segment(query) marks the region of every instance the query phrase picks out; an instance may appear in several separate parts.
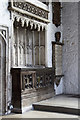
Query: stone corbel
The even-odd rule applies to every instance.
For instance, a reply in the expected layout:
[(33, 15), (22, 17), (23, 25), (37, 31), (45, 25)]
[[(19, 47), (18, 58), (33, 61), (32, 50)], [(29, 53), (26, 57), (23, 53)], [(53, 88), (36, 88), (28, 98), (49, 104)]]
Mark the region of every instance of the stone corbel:
[(17, 15), (13, 15), (13, 21), (17, 20), (15, 21), (19, 22), (21, 19), (22, 27), (24, 27), (25, 22), (26, 24), (26, 28), (27, 26), (28, 28), (29, 22), (32, 30), (34, 25), (34, 29), (37, 29), (37, 27), (39, 32), (42, 28), (42, 32), (45, 28), (46, 31), (47, 26), (46, 28), (47, 25), (34, 20), (32, 20), (28, 18), (22, 17), (24, 16)]
[(25, 20), (21, 18), (22, 27), (24, 27)]
[(45, 25), (44, 27), (47, 32), (48, 28), (48, 27)]
[(42, 31), (46, 28), (44, 27), (46, 26), (42, 25)]
[(34, 23), (34, 27), (36, 30), (37, 26), (37, 25), (38, 24)]
[(29, 20), (27, 18), (26, 21), (25, 20), (26, 23), (27, 28), (29, 24)]
[(20, 21), (20, 17), (18, 16), (16, 17), (15, 17), (18, 23)]
[(38, 25), (38, 31), (40, 31), (40, 27), (41, 27), (39, 23)]
[(31, 30), (33, 27), (34, 23), (31, 21), (30, 22)]

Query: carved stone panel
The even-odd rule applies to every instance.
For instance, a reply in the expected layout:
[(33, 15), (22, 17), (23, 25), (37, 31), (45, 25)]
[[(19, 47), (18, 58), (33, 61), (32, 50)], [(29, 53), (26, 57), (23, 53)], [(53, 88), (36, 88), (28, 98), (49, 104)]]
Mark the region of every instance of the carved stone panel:
[(39, 46), (39, 32), (35, 31), (34, 32), (34, 46)]
[(21, 22), (19, 22), (19, 25), (17, 21), (15, 21), (14, 26), (14, 35), (13, 50), (13, 56), (14, 66), (22, 67), (29, 66), (41, 65), (45, 65), (45, 31), (38, 31), (34, 29), (31, 29), (31, 26), (27, 27), (26, 26), (24, 27), (21, 26)]
[(39, 65), (39, 46), (36, 46), (35, 49), (35, 65)]
[(41, 55), (40, 59), (40, 63), (41, 65), (45, 65), (45, 31), (41, 31), (40, 34), (40, 57)]
[(40, 57), (41, 55), (40, 60), (40, 64), (44, 66), (45, 64), (45, 48), (46, 47), (42, 46), (40, 48)]
[(45, 46), (45, 31), (41, 31), (40, 34), (40, 44), (41, 46)]
[(35, 58), (34, 56), (35, 62), (34, 64), (37, 65), (39, 65), (39, 32), (35, 31), (34, 32), (34, 54)]
[(33, 35), (32, 31), (28, 31), (27, 37), (28, 35), (27, 44), (27, 61), (28, 65), (32, 65), (32, 47)]

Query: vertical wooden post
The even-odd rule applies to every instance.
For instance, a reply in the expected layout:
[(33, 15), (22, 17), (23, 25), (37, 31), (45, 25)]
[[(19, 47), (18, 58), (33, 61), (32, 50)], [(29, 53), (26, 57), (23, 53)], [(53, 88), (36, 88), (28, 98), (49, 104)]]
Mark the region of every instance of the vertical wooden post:
[(32, 76), (33, 84), (33, 88), (37, 87), (36, 86), (36, 73), (33, 73)]

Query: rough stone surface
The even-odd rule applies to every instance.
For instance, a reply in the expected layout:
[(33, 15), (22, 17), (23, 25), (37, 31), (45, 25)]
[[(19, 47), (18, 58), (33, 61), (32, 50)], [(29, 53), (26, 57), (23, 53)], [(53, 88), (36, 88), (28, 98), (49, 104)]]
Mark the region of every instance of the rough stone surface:
[[(78, 83), (80, 83), (80, 51), (79, 53), (80, 49), (80, 11), (79, 13), (80, 9), (80, 1), (78, 4)], [(78, 84), (78, 89), (80, 95), (80, 84)], [(80, 103), (79, 106), (80, 108)]]
[(63, 83), (63, 93), (70, 94), (78, 94), (78, 3), (74, 2), (76, 3), (62, 3), (63, 8), (62, 11), (62, 16), (63, 32), (63, 38), (62, 38), (64, 43), (63, 50), (63, 72), (64, 76)]

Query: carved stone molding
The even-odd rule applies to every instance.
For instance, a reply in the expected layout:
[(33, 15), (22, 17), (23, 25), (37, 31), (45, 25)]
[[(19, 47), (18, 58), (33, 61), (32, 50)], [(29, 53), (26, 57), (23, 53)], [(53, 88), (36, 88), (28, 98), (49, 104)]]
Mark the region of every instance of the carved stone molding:
[(48, 16), (49, 11), (45, 9), (42, 8), (30, 3), (25, 1), (26, 2), (18, 2), (20, 1), (16, 2), (16, 0), (11, 0), (11, 2), (9, 2), (8, 10), (9, 9), (11, 11), (17, 12), (21, 14), (23, 14), (23, 16), (34, 18), (36, 20), (37, 19), (39, 21), (46, 22), (44, 23), (49, 23)]
[(13, 2), (13, 6), (23, 10), (27, 11), (31, 13), (39, 16), (43, 18), (48, 19), (48, 12), (44, 10), (42, 10), (42, 9), (30, 4), (31, 3), (25, 2)]
[[(7, 77), (8, 79), (8, 75), (9, 73), (8, 74), (9, 65), (7, 57), (8, 59), (8, 52), (9, 54), (8, 47), (8, 41), (9, 43), (8, 38), (8, 30), (7, 26), (1, 26), (0, 24), (0, 115), (4, 115), (7, 108), (8, 98), (7, 97), (8, 91), (7, 93), (8, 89), (8, 86), (6, 86), (10, 83), (6, 80), (8, 80)], [(3, 97), (4, 99), (5, 100), (2, 99)]]
[(27, 28), (30, 24), (31, 28), (32, 30), (34, 26), (34, 29), (36, 29), (37, 27), (38, 31), (42, 30), (42, 31), (46, 28), (46, 24), (39, 22), (38, 21), (27, 18), (18, 14), (13, 14), (13, 23), (16, 19), (17, 22), (21, 21), (22, 28), (23, 26), (24, 28), (25, 23)]

